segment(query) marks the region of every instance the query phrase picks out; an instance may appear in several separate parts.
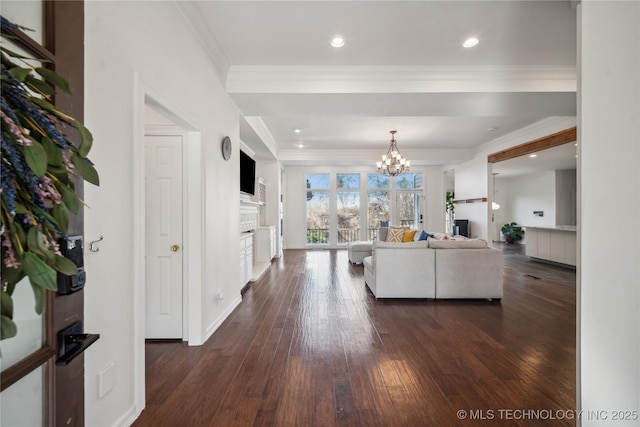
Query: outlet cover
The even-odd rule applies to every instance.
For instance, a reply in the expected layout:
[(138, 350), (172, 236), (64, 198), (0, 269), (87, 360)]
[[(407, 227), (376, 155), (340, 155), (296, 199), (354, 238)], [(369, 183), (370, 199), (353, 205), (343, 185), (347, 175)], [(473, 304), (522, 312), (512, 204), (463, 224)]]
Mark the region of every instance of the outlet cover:
[(98, 398), (102, 398), (112, 390), (114, 385), (115, 367), (115, 363), (111, 363), (108, 365), (99, 372), (98, 380), (99, 394)]

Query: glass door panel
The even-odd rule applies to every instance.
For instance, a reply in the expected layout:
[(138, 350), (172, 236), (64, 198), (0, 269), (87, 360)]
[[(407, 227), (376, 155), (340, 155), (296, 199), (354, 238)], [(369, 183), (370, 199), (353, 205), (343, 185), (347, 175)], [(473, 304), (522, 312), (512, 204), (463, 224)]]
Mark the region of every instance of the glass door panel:
[(14, 321), (18, 330), (18, 334), (14, 337), (3, 340), (0, 345), (1, 353), (0, 362), (1, 370), (6, 369), (40, 349), (44, 342), (44, 337), (43, 316), (36, 313), (34, 309), (36, 303), (32, 289), (28, 280), (26, 278), (18, 282), (12, 295), (14, 307)]
[(406, 226), (415, 229), (421, 228), (421, 215), (420, 198), (421, 192), (413, 191), (402, 191), (397, 194), (397, 212), (400, 226)]
[(0, 393), (0, 425), (5, 426), (23, 426), (38, 427), (44, 425), (44, 379), (45, 368), (42, 366), (37, 368)]

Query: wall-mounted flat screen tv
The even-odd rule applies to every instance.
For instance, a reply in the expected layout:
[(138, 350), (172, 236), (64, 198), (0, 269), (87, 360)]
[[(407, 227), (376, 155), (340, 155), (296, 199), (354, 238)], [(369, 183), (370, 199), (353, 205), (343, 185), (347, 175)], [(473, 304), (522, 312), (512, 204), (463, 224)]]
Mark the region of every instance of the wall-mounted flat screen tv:
[(251, 195), (255, 195), (255, 174), (256, 162), (248, 155), (242, 151), (240, 151), (240, 191)]

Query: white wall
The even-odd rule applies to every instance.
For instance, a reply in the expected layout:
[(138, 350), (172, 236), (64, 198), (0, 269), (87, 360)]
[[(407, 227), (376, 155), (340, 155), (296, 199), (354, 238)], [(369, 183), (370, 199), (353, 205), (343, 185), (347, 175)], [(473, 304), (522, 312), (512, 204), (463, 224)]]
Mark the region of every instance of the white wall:
[[(278, 237), (281, 233), (281, 226), (279, 217), (281, 186), (281, 170), (279, 162), (275, 161), (266, 161), (258, 160), (256, 166), (256, 177), (262, 178), (266, 185), (267, 189), (265, 209), (265, 225), (276, 227)], [(278, 243), (277, 254), (281, 254), (280, 239), (277, 239)]]
[[(576, 213), (575, 199), (576, 183), (576, 170), (556, 170), (511, 177), (495, 177), (495, 201), (500, 205), (500, 209), (493, 212), (496, 232), (492, 234), (494, 240), (500, 239), (500, 228), (506, 223), (515, 222), (524, 226), (542, 226), (575, 225)], [(534, 211), (543, 211), (542, 217), (532, 215)], [(526, 243), (526, 232), (524, 238), (520, 243)]]
[(427, 166), (425, 179), (426, 185), (425, 194), (426, 208), (426, 216), (424, 220), (424, 229), (429, 231), (440, 232), (445, 232), (445, 213), (446, 205), (445, 201), (446, 189), (446, 185), (444, 181), (444, 174), (441, 166)]
[[(462, 199), (488, 197), (488, 203), (456, 204), (456, 219), (468, 219), (472, 221), (471, 230), (472, 236), (488, 240), (497, 239), (495, 228), (497, 224), (502, 225), (508, 220), (501, 211), (494, 212), (496, 221), (492, 222), (491, 202), (493, 198), (493, 179), (491, 167), (487, 163), (487, 158), (490, 154), (570, 128), (576, 125), (576, 119), (572, 117), (551, 117), (506, 135), (490, 142), (478, 148), (472, 160), (458, 164), (443, 165), (443, 170), (454, 170), (455, 179), (455, 199)], [(501, 201), (508, 194), (505, 190), (499, 195), (500, 187), (496, 197), (496, 202), (502, 205)], [(498, 180), (495, 184), (498, 188)]]
[[(506, 214), (506, 220), (498, 225), (501, 227), (504, 223), (515, 222), (524, 226), (555, 226), (556, 212), (556, 190), (555, 192), (556, 178), (555, 171), (545, 171), (506, 179), (506, 191), (509, 195), (508, 202), (501, 205), (501, 215), (503, 219)], [(543, 211), (543, 217), (538, 217), (533, 215), (533, 211)], [(522, 242), (526, 243), (526, 232)]]
[[(579, 55), (580, 73), (578, 107), (579, 111), (579, 156), (578, 160), (580, 191), (578, 285), (578, 398), (581, 409), (607, 411), (608, 419), (582, 418), (582, 426), (638, 426), (638, 418), (625, 421), (614, 421), (612, 410), (640, 411), (640, 226), (637, 220), (640, 204), (640, 2), (582, 1), (578, 7), (579, 27)], [(603, 243), (603, 236), (620, 235), (612, 244)], [(620, 233), (621, 210), (624, 232)]]
[[(489, 178), (490, 174), (486, 156), (477, 156), (469, 161), (455, 166), (455, 200), (464, 200), (488, 197), (490, 192), (489, 187)], [(470, 232), (470, 237), (488, 240), (490, 239), (488, 225), (490, 219), (489, 215), (490, 201), (488, 202), (460, 203), (456, 203), (455, 208), (455, 220), (462, 220), (464, 219), (469, 220)]]
[(576, 225), (577, 221), (577, 173), (575, 169), (570, 170), (556, 170), (556, 225)]
[[(140, 400), (140, 390), (144, 390), (144, 378), (139, 376), (144, 354), (144, 343), (135, 332), (141, 329), (140, 318), (144, 319), (143, 283), (138, 280), (143, 265), (136, 265), (134, 245), (140, 234), (139, 197), (135, 190), (141, 173), (140, 154), (143, 129), (144, 91), (149, 87), (155, 96), (202, 135), (202, 151), (205, 217), (202, 226), (205, 231), (204, 248), (190, 248), (203, 253), (205, 266), (202, 295), (196, 296), (201, 303), (204, 319), (201, 329), (211, 333), (237, 301), (239, 277), (237, 251), (239, 229), (238, 150), (239, 132), (238, 111), (217, 79), (215, 70), (191, 29), (186, 25), (174, 2), (85, 2), (85, 122), (93, 133), (95, 141), (91, 157), (100, 173), (101, 187), (86, 186), (85, 232), (87, 240), (103, 235), (100, 252), (87, 254), (85, 259), (88, 277), (85, 293), (85, 329), (102, 334), (100, 340), (85, 353), (85, 378), (86, 426), (128, 425), (137, 415), (145, 402)], [(114, 364), (114, 388), (102, 398), (98, 398), (98, 372), (110, 363)], [(228, 134), (235, 143), (232, 160), (224, 162), (220, 154), (220, 140)], [(218, 305), (213, 297), (218, 289), (225, 291), (225, 299)]]

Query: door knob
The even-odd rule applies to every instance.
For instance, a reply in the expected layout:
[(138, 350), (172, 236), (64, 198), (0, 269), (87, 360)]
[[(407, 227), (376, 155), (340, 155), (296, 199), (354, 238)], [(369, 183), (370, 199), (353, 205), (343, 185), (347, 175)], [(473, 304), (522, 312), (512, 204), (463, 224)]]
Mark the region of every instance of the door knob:
[(172, 252), (178, 252), (180, 250), (180, 246), (176, 244), (175, 244), (173, 245), (172, 245), (170, 249), (171, 249)]

